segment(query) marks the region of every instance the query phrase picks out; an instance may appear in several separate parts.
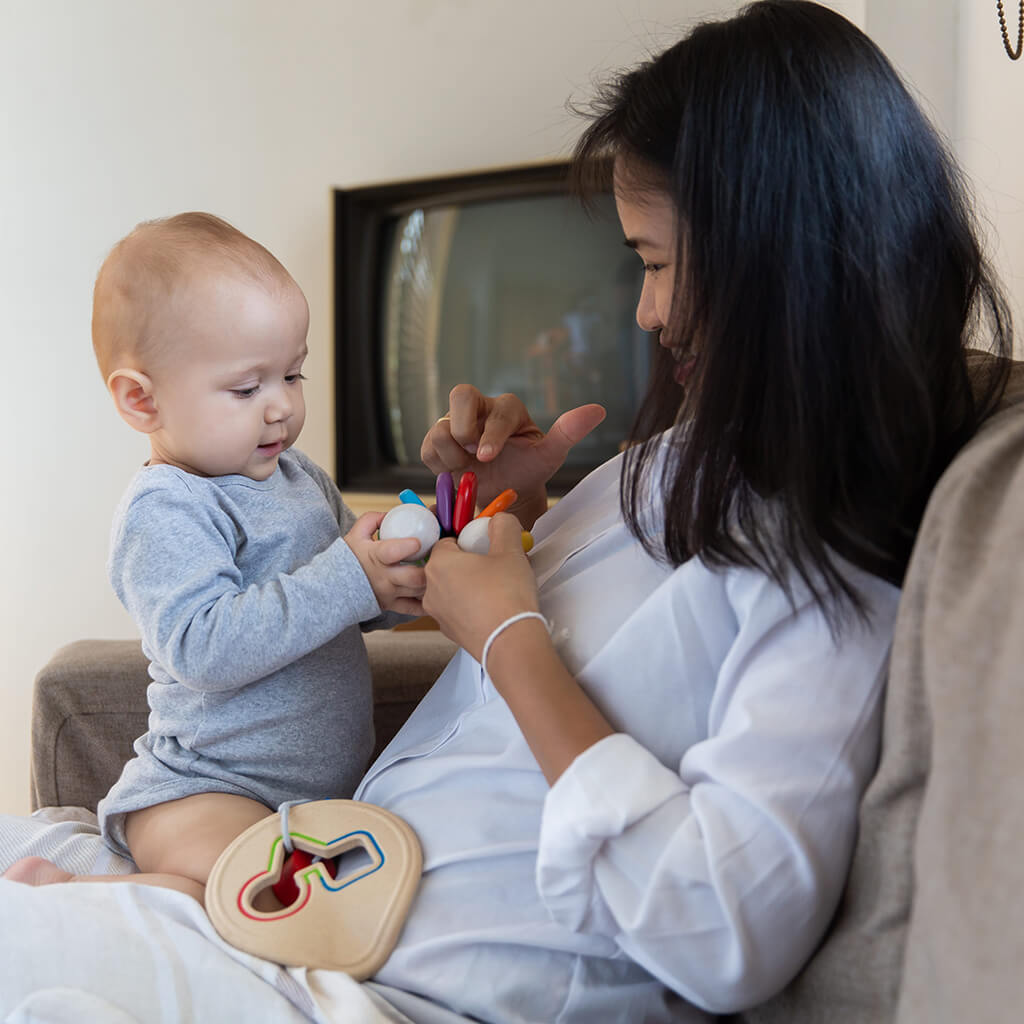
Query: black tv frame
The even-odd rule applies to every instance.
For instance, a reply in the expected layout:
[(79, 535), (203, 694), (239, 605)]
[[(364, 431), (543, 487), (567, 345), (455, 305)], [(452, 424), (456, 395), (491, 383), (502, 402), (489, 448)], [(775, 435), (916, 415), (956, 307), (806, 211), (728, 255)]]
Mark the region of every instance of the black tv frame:
[[(423, 466), (398, 467), (393, 452), (388, 450), (384, 397), (379, 392), (381, 352), (377, 343), (381, 330), (378, 288), (382, 273), (381, 228), (386, 220), (420, 208), (463, 202), (568, 193), (568, 163), (563, 161), (420, 179), (348, 189), (334, 188), (334, 335), (336, 418), (336, 479), (342, 491), (396, 493), (406, 487), (427, 494), (434, 492), (434, 476)], [(561, 469), (548, 484), (549, 494), (562, 495), (590, 471), (582, 466)]]

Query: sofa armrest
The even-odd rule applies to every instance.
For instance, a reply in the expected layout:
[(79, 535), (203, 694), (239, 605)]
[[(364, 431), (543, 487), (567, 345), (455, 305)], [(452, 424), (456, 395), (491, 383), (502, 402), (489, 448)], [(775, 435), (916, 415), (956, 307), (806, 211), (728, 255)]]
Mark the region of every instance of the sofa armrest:
[(31, 806), (82, 806), (94, 810), (97, 802), (117, 778), (124, 762), (132, 755), (132, 741), (146, 730), (148, 715), (146, 700), (147, 662), (137, 641), (87, 639), (72, 643), (57, 651), (36, 677), (32, 701)]
[[(147, 662), (137, 641), (88, 639), (71, 643), (57, 651), (35, 678), (32, 703), (31, 808), (47, 806), (81, 806), (92, 810), (120, 774), (122, 765), (132, 754), (132, 743), (147, 729)], [(375, 756), (386, 745), (440, 673), (456, 647), (436, 630), (377, 631), (366, 636), (374, 687)]]

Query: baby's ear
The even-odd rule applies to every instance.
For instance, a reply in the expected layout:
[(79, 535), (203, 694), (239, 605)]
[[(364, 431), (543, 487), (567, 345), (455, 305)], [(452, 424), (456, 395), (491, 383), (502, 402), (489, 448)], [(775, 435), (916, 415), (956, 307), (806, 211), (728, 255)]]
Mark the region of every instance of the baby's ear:
[(159, 418), (153, 395), (153, 387), (151, 379), (145, 374), (133, 369), (124, 368), (113, 371), (107, 379), (107, 385), (119, 414), (130, 427), (142, 433), (151, 434), (159, 425)]

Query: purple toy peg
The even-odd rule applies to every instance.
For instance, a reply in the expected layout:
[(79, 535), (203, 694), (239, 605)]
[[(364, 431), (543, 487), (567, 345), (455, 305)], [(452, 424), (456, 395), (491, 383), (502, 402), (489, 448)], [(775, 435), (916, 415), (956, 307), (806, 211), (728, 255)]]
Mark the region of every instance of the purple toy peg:
[(449, 472), (443, 472), (436, 478), (436, 514), (441, 527), (442, 536), (451, 536), (453, 532), (453, 515), (455, 492), (452, 476)]

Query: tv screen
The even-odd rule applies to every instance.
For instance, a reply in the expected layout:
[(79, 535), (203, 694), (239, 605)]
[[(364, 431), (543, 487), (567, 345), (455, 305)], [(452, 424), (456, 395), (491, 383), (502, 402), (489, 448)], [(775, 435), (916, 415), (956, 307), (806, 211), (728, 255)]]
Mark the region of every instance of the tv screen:
[(432, 479), (419, 461), (420, 442), (430, 425), (447, 411), (449, 390), (458, 383), (471, 383), (487, 394), (513, 392), (523, 399), (540, 428), (547, 430), (562, 411), (586, 402), (600, 402), (609, 411), (605, 422), (571, 452), (566, 464), (552, 483), (552, 493), (560, 493), (621, 448), (646, 387), (652, 359), (652, 339), (637, 327), (634, 315), (643, 270), (634, 253), (625, 248), (611, 195), (600, 196), (587, 211), (565, 190), (566, 165), (558, 164), (336, 192), (336, 360), (339, 403), (338, 482), (346, 490), (433, 489)]

